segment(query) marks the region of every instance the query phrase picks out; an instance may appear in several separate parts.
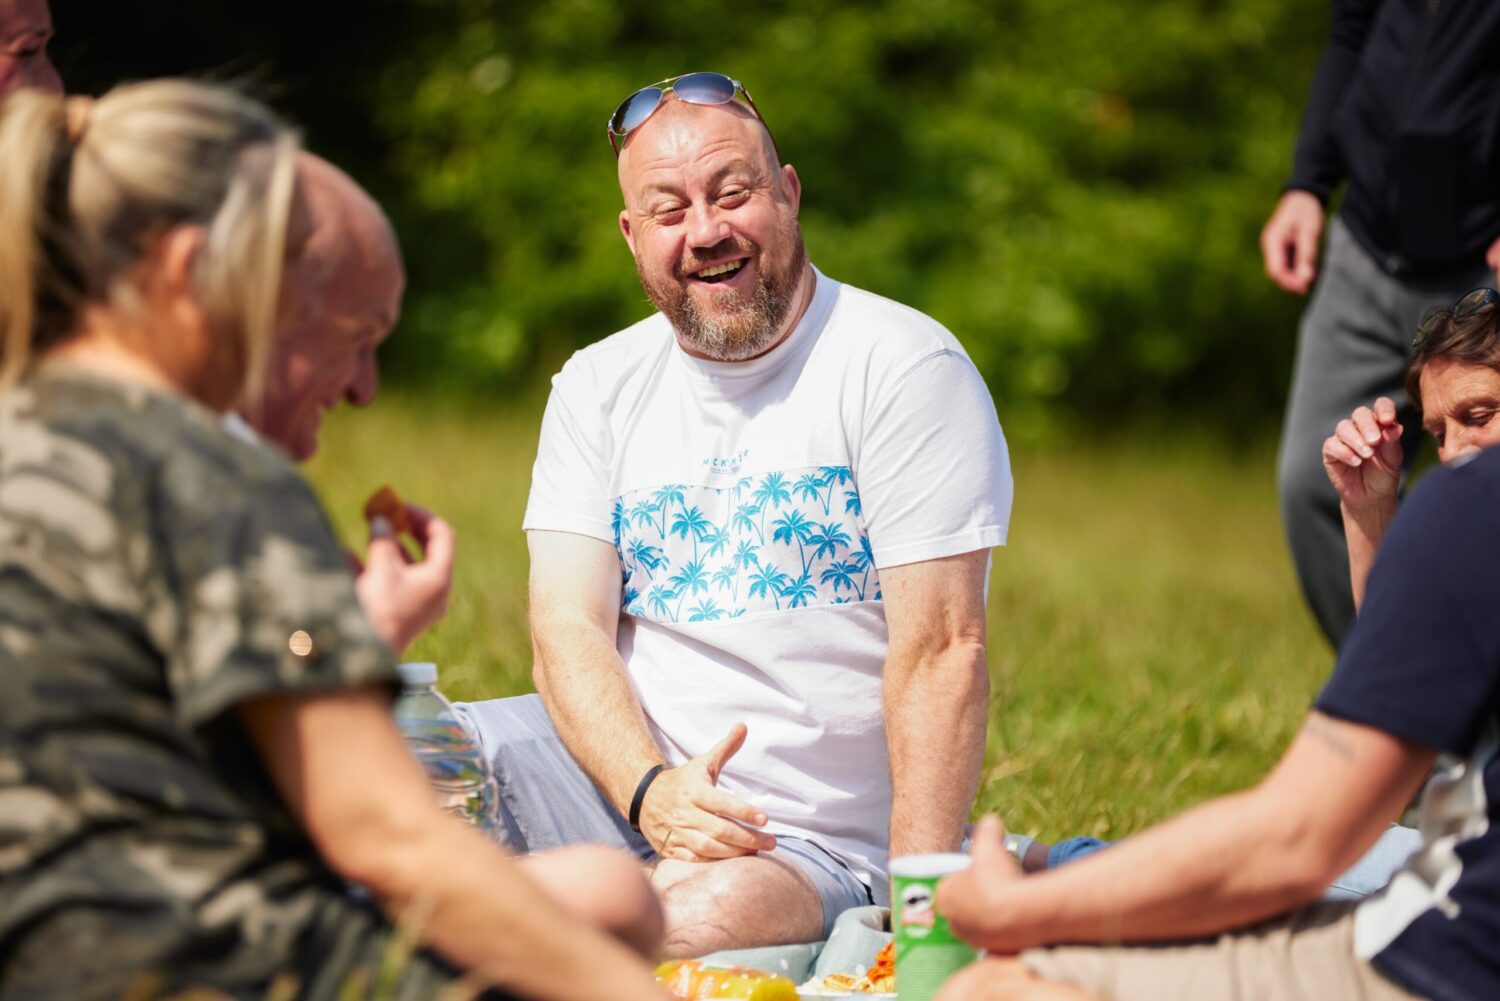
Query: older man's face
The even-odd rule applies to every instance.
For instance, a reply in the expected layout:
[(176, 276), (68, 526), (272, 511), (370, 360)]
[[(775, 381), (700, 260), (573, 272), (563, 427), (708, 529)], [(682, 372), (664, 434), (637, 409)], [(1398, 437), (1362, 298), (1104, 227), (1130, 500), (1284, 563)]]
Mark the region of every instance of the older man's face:
[(634, 255), (641, 282), (654, 304), (668, 317), (685, 348), (706, 357), (731, 361), (753, 358), (775, 345), (789, 314), (807, 258), (796, 219), (801, 187), (791, 166), (778, 167), (764, 127), (737, 106), (701, 107), (669, 99), (628, 141), (620, 159), (619, 174), (625, 205), (619, 224)]
[(47, 56), (47, 46), (53, 34), (53, 26), (46, 0), (0, 0), (0, 97), (23, 87), (31, 87), (57, 93), (63, 91), (61, 79)]

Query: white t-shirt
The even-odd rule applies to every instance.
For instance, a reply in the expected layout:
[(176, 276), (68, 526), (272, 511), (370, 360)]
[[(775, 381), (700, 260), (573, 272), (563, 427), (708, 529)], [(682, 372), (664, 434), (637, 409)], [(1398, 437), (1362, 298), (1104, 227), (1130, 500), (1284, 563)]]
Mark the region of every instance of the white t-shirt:
[(694, 359), (681, 349), (667, 320), (660, 313), (575, 354), (553, 380), (523, 528), (585, 534), (615, 545), (622, 565), (622, 612), (617, 644), (655, 739), (672, 765), (706, 751), (742, 720), (749, 738), (722, 774), (719, 787), (765, 811), (770, 833), (806, 837), (839, 857), (884, 901), (891, 792), (881, 702), (881, 677), (888, 639), (880, 585), (881, 569), (1004, 545), (1013, 494), (1006, 446), (987, 387), (953, 335), (920, 312), (818, 275), (812, 301), (797, 328), (770, 353), (748, 362), (728, 363)]

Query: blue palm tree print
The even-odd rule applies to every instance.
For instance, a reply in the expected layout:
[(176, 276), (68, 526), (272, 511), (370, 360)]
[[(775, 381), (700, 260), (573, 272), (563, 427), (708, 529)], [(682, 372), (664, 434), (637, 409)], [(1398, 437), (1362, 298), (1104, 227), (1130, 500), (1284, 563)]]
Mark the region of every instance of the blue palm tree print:
[[(622, 567), (622, 606), (627, 614), (666, 623), (713, 623), (755, 614), (880, 599), (879, 583), (870, 542), (864, 528), (857, 481), (848, 465), (826, 465), (746, 475), (723, 487), (675, 483), (629, 491), (612, 501), (610, 521)], [(833, 501), (842, 492), (842, 510)]]

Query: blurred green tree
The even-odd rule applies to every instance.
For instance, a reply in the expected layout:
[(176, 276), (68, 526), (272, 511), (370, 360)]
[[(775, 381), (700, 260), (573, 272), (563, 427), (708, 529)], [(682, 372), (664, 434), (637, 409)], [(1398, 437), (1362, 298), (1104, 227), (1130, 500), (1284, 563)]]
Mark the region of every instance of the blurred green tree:
[(616, 225), (619, 197), (603, 121), (627, 92), (666, 76), (709, 67), (740, 78), (750, 88), (805, 185), (802, 221), (813, 260), (829, 274), (926, 310), (960, 336), (989, 381), (1012, 434), (1046, 433), (1059, 414), (1105, 424), (1204, 417), (1255, 431), (1278, 419), (1299, 306), (1262, 277), (1256, 236), (1284, 181), (1305, 90), (1327, 29), (1327, 5), (1300, 0), (802, 0), (739, 4), (626, 0), (394, 0), (193, 4), (178, 0), (144, 8), (55, 0), (62, 40), (76, 47), (63, 72), (101, 87), (111, 77), (209, 69), (264, 78), (285, 110), (308, 127), (310, 145), (340, 159), (386, 201), (401, 231), (412, 278), (406, 318), (386, 354), (391, 378), (466, 385), (485, 393), (537, 384), (570, 353), (649, 312)]

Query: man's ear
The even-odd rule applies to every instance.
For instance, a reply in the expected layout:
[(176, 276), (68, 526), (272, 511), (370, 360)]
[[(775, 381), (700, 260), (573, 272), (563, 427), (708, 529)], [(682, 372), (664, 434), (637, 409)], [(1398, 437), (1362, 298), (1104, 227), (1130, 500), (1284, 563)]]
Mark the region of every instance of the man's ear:
[(790, 164), (784, 164), (781, 169), (781, 179), (784, 193), (791, 206), (793, 215), (795, 216), (799, 213), (801, 191), (800, 180), (794, 167)]
[(635, 254), (632, 230), (628, 210), (622, 210), (619, 216), (619, 224), (622, 235), (631, 251), (632, 255)]

